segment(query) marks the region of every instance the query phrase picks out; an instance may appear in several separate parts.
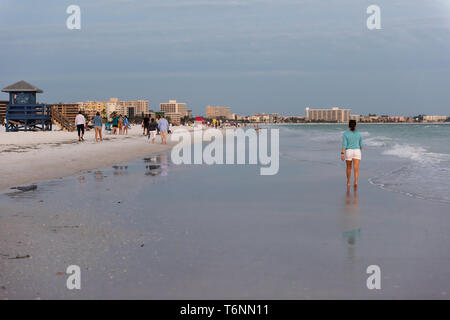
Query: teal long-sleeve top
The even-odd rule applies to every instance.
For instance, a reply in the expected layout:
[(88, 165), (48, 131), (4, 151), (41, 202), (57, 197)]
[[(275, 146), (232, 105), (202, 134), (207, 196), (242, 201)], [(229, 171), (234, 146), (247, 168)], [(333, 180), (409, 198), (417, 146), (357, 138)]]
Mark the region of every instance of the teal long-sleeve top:
[(359, 131), (354, 131), (348, 130), (350, 131), (346, 131), (343, 135), (342, 144), (342, 149), (361, 149), (363, 146), (362, 137)]

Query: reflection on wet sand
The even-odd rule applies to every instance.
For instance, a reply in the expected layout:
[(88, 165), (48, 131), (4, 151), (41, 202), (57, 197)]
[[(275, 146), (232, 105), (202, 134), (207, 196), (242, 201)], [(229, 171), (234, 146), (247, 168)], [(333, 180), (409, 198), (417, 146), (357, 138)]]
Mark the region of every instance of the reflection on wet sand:
[(360, 219), (360, 209), (359, 204), (358, 191), (357, 187), (353, 187), (353, 196), (351, 192), (351, 187), (347, 187), (344, 204), (342, 212), (342, 219), (343, 237), (346, 242), (348, 250), (348, 258), (352, 261), (355, 257), (355, 246), (360, 237), (361, 232)]
[(168, 160), (167, 155), (166, 153), (162, 153), (160, 156), (161, 175), (162, 176), (167, 176), (168, 174)]
[(120, 166), (117, 165), (113, 166), (114, 171), (113, 174), (113, 175), (118, 176), (124, 175), (128, 174), (127, 169), (128, 171), (128, 166)]
[(77, 178), (78, 183), (81, 184), (85, 184), (87, 181), (85, 176), (83, 175), (79, 176)]
[(164, 153), (159, 155), (143, 159), (147, 163), (145, 167), (146, 169), (145, 175), (149, 175), (154, 176), (158, 175), (158, 174), (162, 176), (167, 176), (168, 174), (168, 161), (167, 154)]
[(102, 182), (106, 176), (104, 176), (103, 171), (98, 170), (94, 172), (94, 178), (96, 182)]

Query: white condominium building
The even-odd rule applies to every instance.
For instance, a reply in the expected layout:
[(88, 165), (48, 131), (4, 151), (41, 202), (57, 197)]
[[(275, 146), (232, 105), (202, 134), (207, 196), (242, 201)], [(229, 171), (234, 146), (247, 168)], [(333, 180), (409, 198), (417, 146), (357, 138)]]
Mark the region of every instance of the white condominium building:
[(320, 121), (339, 122), (344, 123), (349, 121), (350, 117), (350, 109), (339, 109), (338, 107), (334, 107), (330, 109), (310, 109), (308, 106), (306, 109), (306, 121)]

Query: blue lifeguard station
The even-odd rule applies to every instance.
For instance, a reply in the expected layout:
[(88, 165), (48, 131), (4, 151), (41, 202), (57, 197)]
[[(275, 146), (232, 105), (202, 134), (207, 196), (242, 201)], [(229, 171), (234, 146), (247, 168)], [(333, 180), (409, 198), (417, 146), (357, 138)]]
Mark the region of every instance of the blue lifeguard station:
[(19, 131), (52, 130), (51, 106), (49, 105), (36, 103), (36, 94), (44, 92), (42, 90), (22, 80), (1, 90), (10, 94), (9, 102), (6, 106), (6, 132), (13, 131)]

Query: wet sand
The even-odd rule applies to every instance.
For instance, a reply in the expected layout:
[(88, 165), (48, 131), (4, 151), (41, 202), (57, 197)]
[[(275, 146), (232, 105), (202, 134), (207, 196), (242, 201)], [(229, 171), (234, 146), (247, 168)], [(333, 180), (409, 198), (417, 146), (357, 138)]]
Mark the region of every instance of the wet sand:
[(0, 140), (0, 190), (25, 184), (35, 183), (40, 181), (70, 176), (76, 173), (138, 158), (151, 153), (157, 153), (169, 150), (175, 144), (170, 142), (170, 134), (167, 145), (160, 145), (160, 136), (157, 136), (156, 143), (152, 145), (146, 136), (142, 136), (142, 126), (133, 126), (129, 131), (128, 135), (113, 135), (103, 130), (104, 142), (96, 144), (93, 130), (87, 131), (84, 142), (78, 142), (77, 133), (57, 131), (45, 132), (24, 132), (0, 133)]
[[(73, 177), (40, 183), (37, 190), (28, 192), (11, 192), (1, 195), (0, 234), (0, 298), (111, 299), (121, 298), (154, 299), (388, 299), (448, 299), (450, 294), (450, 221), (448, 217), (448, 205), (409, 197), (383, 190), (367, 182), (367, 173), (363, 171), (357, 194), (345, 187), (344, 172), (334, 166), (306, 161), (301, 166), (287, 158), (281, 158), (280, 173), (275, 177), (259, 176), (258, 166), (173, 166), (163, 153), (157, 157), (142, 158), (128, 163), (80, 174)], [(65, 270), (71, 264), (80, 265), (82, 272), (82, 290), (67, 290)], [(368, 290), (366, 286), (366, 268), (373, 263), (381, 267), (381, 290)]]

